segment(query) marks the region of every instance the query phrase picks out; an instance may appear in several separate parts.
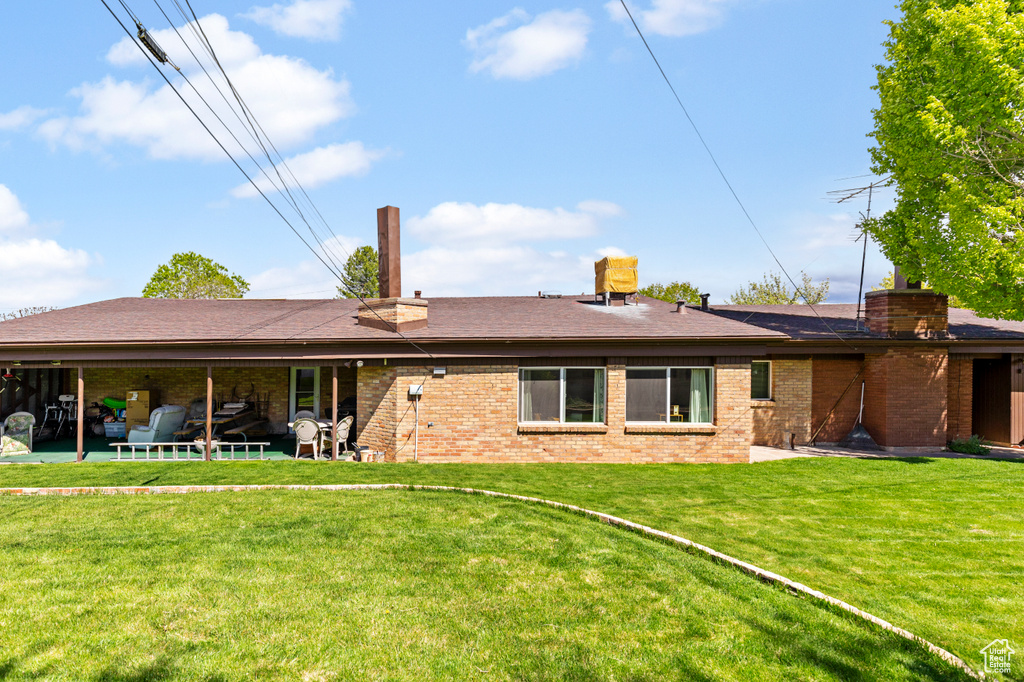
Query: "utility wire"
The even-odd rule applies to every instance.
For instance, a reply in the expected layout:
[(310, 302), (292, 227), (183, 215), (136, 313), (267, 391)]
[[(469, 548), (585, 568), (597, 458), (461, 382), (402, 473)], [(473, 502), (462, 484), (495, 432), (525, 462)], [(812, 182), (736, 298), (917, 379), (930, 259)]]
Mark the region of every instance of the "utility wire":
[(834, 335), (853, 350), (858, 350), (833, 329), (817, 311), (807, 298), (806, 294), (790, 275), (760, 230), (735, 190), (678, 94), (646, 39), (624, 0), (620, 0), (622, 6), (658, 69), (695, 133), (732, 196), (746, 218), (776, 263), (801, 297), (822, 324)]
[[(326, 260), (330, 260), (334, 261), (324, 242), (305, 218), (301, 211), (294, 205), (292, 206), (306, 225), (320, 249), (315, 249), (306, 241), (295, 227), (284, 215), (281, 211), (245, 170), (242, 166), (205, 122), (171, 82), (166, 75), (153, 60), (153, 59), (132, 33), (125, 25), (109, 5), (106, 0), (100, 0), (103, 4), (129, 37), (136, 45), (150, 63), (160, 74), (163, 79), (206, 131), (256, 190), (281, 218), (288, 226), (292, 231), (326, 268), (341, 281), (340, 273), (335, 270)], [(186, 0), (186, 4), (191, 12), (197, 28), (202, 37), (199, 41), (209, 53), (221, 72), (228, 81), (228, 84), (248, 119), (252, 114), (230, 82), (213, 49), (197, 17), (188, 0)], [(364, 304), (378, 319), (390, 328), (404, 340), (419, 351), (432, 359), (435, 359), (433, 355), (408, 338), (405, 334), (398, 330), (397, 326), (384, 319), (373, 307), (366, 304), (365, 298), (358, 292), (352, 292), (360, 302)], [(130, 17), (136, 17), (130, 9), (123, 0), (118, 0)], [(329, 227), (318, 210), (315, 210), (317, 214), (324, 223), (331, 235), (334, 236), (333, 232)], [(261, 171), (266, 175), (266, 172), (258, 162), (257, 163), (250, 153), (250, 157)], [(297, 186), (301, 187), (301, 185), (289, 168), (289, 173)], [(192, 86), (204, 103), (213, 111), (209, 104), (196, 89)], [(263, 133), (262, 127), (256, 122), (251, 129), (255, 132), (257, 125), (259, 129)], [(246, 151), (244, 146), (232, 133), (232, 136), (245, 152)], [(312, 202), (303, 188), (303, 194), (312, 206)], [(227, 127), (219, 116), (216, 117), (227, 130)], [(276, 165), (267, 153), (268, 159), (276, 169)], [(174, 1), (179, 6), (179, 11), (183, 11), (177, 0)], [(335, 237), (334, 244), (341, 246)], [(257, 144), (263, 147), (262, 143), (257, 140)], [(276, 187), (271, 179), (268, 177), (272, 185)], [(136, 18), (136, 22), (140, 25), (142, 24)], [(208, 77), (213, 80), (209, 73), (207, 72)], [(334, 262), (335, 267), (338, 267), (338, 263)], [(251, 120), (256, 121), (253, 115)], [(346, 252), (343, 246), (341, 251)], [(277, 152), (275, 146), (273, 151)], [(277, 157), (281, 158), (279, 152)], [(227, 132), (231, 133), (230, 128)], [(267, 139), (269, 143), (269, 137)]]

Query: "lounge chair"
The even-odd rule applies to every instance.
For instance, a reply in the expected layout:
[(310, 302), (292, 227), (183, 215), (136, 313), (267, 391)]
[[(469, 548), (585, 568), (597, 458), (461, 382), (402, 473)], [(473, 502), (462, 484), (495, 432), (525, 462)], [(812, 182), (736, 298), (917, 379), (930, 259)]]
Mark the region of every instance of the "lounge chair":
[(165, 405), (154, 409), (151, 413), (150, 421), (148, 426), (133, 426), (131, 430), (127, 435), (127, 443), (170, 443), (175, 441), (175, 433), (181, 429), (184, 423), (186, 414), (185, 407), (178, 405)]

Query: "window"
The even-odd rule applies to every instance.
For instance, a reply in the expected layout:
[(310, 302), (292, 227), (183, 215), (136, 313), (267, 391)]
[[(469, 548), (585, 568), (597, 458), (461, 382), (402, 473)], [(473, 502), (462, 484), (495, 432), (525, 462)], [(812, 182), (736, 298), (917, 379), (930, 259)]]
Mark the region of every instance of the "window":
[(603, 423), (605, 418), (605, 370), (601, 368), (532, 368), (519, 370), (519, 422), (590, 423)]
[(770, 400), (772, 396), (771, 391), (771, 361), (752, 361), (751, 366), (751, 399), (756, 400)]
[(672, 367), (668, 368), (626, 368), (626, 422), (694, 423), (712, 424), (713, 369), (709, 367)]

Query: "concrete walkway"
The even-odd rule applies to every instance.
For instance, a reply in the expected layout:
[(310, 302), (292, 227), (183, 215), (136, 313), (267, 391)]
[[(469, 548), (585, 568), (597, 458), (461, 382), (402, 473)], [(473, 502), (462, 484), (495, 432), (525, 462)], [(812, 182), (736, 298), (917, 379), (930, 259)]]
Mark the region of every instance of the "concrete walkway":
[(762, 446), (750, 446), (750, 463), (805, 457), (842, 457), (880, 459), (915, 458), (952, 458), (961, 459), (1024, 460), (1024, 450), (1006, 447), (991, 447), (989, 455), (971, 455), (937, 449), (933, 451), (912, 452), (866, 451), (822, 445), (814, 446), (798, 446), (792, 450)]

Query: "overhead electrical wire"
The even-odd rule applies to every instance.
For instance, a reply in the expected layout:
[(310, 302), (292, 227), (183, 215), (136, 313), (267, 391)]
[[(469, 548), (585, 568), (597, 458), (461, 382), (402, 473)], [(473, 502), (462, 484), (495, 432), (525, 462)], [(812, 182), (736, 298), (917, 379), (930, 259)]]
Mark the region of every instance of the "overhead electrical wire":
[[(185, 0), (190, 18), (178, 0), (173, 1), (191, 33), (223, 78), (237, 106), (233, 106), (224, 91), (157, 0), (155, 4), (240, 124), (259, 149), (255, 155), (238, 137), (183, 71), (168, 59), (161, 59), (167, 55), (124, 0), (117, 1), (140, 30), (134, 35), (106, 0), (100, 0), (105, 7), (198, 122), (258, 193), (264, 199), (291, 230), (336, 279), (342, 281), (343, 265), (339, 257), (338, 248), (346, 259), (350, 256), (285, 160), (230, 79), (189, 1)], [(283, 198), (305, 226), (316, 246), (312, 245), (245, 168), (161, 69), (158, 63), (166, 62), (174, 68), (265, 179)], [(370, 312), (417, 350), (433, 360), (434, 356), (410, 339), (393, 324), (387, 321), (371, 306), (367, 306)], [(265, 157), (272, 169), (268, 172), (257, 159), (256, 155)], [(352, 291), (360, 303), (367, 303), (361, 292)], [(141, 40), (145, 34), (150, 40)]]
[(857, 350), (852, 344), (835, 330), (818, 312), (808, 299), (803, 289), (798, 286), (772, 248), (743, 203), (696, 124), (661, 65), (624, 0), (619, 0), (622, 6), (655, 64), (697, 137), (732, 196), (748, 222), (783, 273), (811, 311), (826, 328), (841, 341), (852, 349)]

